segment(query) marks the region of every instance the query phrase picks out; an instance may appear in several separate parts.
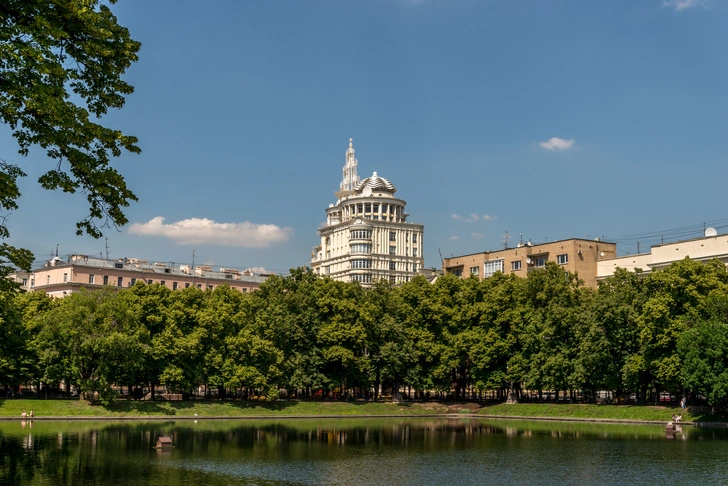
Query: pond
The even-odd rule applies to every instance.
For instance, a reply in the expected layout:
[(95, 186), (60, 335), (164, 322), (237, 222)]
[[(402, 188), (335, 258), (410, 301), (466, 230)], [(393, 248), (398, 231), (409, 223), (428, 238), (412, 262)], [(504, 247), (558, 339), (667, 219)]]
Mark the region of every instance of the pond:
[[(125, 422), (74, 422), (70, 421), (0, 422), (0, 484), (35, 484), (248, 485), (323, 485), (532, 484), (719, 484), (728, 478), (728, 428), (683, 427), (683, 433), (669, 441), (662, 426), (470, 419), (388, 419), (201, 420)], [(159, 436), (170, 436), (175, 447), (171, 450), (153, 449)]]

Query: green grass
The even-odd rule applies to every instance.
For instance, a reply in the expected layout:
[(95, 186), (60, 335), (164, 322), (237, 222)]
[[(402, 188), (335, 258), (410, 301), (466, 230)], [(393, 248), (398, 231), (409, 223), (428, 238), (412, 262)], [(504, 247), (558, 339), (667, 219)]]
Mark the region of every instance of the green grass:
[(682, 415), (683, 422), (727, 422), (727, 417), (720, 415), (711, 415), (708, 410), (690, 408), (682, 411), (679, 407), (642, 405), (601, 405), (579, 404), (518, 404), (501, 404), (486, 406), (476, 412), (480, 415), (495, 415), (515, 417), (575, 418), (586, 419), (636, 420), (659, 421), (669, 421), (673, 414)]
[(108, 406), (96, 405), (80, 400), (70, 400), (0, 399), (0, 416), (20, 418), (22, 411), (34, 411), (36, 417), (166, 417), (170, 418), (189, 417), (244, 417), (248, 416), (275, 417), (298, 416), (360, 416), (364, 415), (385, 416), (399, 415), (414, 416), (429, 414), (455, 414), (464, 415), (472, 413), (481, 416), (505, 416), (517, 418), (600, 419), (666, 421), (674, 414), (682, 414), (684, 422), (728, 422), (728, 416), (710, 414), (708, 410), (690, 408), (684, 412), (677, 407), (624, 405), (547, 404), (507, 404), (484, 405), (472, 403), (438, 403), (434, 402), (394, 404), (395, 403), (296, 401), (257, 402), (229, 401), (189, 401), (173, 402), (117, 401)]
[(446, 412), (444, 407), (425, 407), (406, 404), (354, 402), (303, 402), (287, 401), (263, 402), (225, 401), (187, 401), (173, 402), (117, 401), (108, 406), (95, 405), (79, 400), (53, 400), (11, 399), (0, 401), (0, 416), (12, 416), (20, 418), (22, 411), (33, 410), (36, 417), (128, 417), (163, 416), (174, 417), (209, 416), (289, 416), (304, 415), (308, 416), (335, 415), (418, 415)]

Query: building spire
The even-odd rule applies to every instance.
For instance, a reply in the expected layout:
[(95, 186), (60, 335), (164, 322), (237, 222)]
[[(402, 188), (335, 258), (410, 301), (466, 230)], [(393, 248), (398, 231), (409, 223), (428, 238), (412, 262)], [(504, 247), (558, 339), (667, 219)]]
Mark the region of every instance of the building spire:
[(357, 168), (358, 162), (355, 156), (355, 151), (353, 147), (353, 139), (349, 138), (349, 146), (346, 152), (346, 161), (343, 170), (343, 178), (340, 184), (340, 192), (347, 191), (353, 191), (356, 186), (360, 181), (360, 179), (357, 173)]

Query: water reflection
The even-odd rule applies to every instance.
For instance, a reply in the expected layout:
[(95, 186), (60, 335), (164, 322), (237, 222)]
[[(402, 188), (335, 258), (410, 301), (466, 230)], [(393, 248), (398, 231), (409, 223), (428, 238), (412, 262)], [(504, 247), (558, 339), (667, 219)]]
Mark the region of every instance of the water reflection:
[[(728, 429), (684, 427), (677, 440), (666, 440), (664, 426), (609, 425), (580, 423), (434, 419), (322, 420), (313, 419), (289, 421), (187, 421), (119, 423), (71, 422), (0, 423), (0, 484), (250, 484), (431, 484), (479, 484), (486, 480), (492, 484), (509, 484), (513, 482), (561, 482), (565, 484), (635, 483), (659, 480), (684, 483), (721, 481), (728, 453), (725, 449)], [(159, 436), (171, 436), (175, 449), (169, 450), (154, 449)]]

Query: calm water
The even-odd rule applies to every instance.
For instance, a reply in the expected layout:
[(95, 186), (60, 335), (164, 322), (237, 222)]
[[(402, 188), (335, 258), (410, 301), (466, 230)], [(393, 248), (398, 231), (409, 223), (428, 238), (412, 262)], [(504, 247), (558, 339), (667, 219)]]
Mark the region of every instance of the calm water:
[[(18, 422), (0, 422), (0, 484), (47, 484), (252, 485), (380, 484), (384, 485), (469, 484), (723, 484), (728, 483), (728, 429), (683, 428), (683, 435), (674, 440), (666, 439), (662, 427), (490, 420), (390, 419), (258, 421), (201, 421), (161, 422), (40, 422), (22, 425)], [(171, 435), (175, 449), (165, 452), (152, 449), (160, 435)]]

